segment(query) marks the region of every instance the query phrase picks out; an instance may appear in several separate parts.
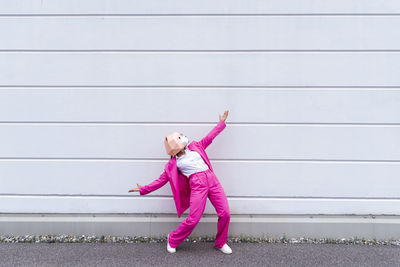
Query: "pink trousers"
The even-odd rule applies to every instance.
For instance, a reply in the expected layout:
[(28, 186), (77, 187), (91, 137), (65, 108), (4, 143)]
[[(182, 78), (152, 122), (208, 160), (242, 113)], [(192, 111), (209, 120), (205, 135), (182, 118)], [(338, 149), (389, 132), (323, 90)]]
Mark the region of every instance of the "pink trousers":
[(228, 230), (230, 219), (230, 213), (227, 198), (223, 189), (215, 174), (210, 170), (204, 171), (192, 174), (189, 178), (189, 182), (191, 190), (190, 199), (189, 215), (185, 220), (181, 222), (177, 229), (169, 233), (169, 243), (172, 248), (176, 247), (188, 237), (198, 223), (205, 209), (207, 197), (211, 200), (210, 201), (214, 207), (218, 216), (217, 231), (215, 245), (216, 248), (220, 248), (227, 242)]

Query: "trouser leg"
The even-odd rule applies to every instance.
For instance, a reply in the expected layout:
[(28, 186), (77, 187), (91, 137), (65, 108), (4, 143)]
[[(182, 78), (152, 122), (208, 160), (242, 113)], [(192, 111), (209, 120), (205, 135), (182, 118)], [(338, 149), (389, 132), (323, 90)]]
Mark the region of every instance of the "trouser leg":
[(202, 175), (198, 175), (196, 176), (192, 176), (189, 181), (191, 189), (190, 201), (189, 214), (187, 218), (183, 221), (179, 225), (176, 230), (172, 231), (169, 235), (169, 243), (172, 248), (176, 247), (188, 237), (194, 229), (198, 223), (205, 209), (208, 189), (207, 184), (202, 181)]
[(209, 189), (208, 196), (218, 215), (217, 232), (215, 244), (215, 247), (218, 248), (222, 247), (227, 241), (229, 224), (230, 222), (230, 212), (227, 198), (222, 186), (218, 180), (214, 173), (211, 173), (213, 177), (208, 180), (212, 179), (212, 182), (209, 182)]

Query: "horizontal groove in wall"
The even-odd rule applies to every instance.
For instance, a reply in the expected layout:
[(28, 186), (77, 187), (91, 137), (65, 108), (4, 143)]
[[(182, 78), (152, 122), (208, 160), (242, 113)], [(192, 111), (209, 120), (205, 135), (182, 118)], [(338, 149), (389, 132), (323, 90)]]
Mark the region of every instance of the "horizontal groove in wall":
[[(105, 195), (85, 194), (6, 194), (0, 193), (0, 197), (4, 196), (5, 197), (69, 197), (74, 198), (78, 197), (93, 198), (141, 198), (145, 197), (145, 198), (168, 199), (172, 199), (172, 196), (164, 195), (142, 196), (137, 193), (132, 193), (132, 195), (111, 195), (103, 194)], [(332, 197), (316, 196), (312, 197), (302, 196), (234, 196), (226, 195), (230, 199), (265, 199), (263, 200), (272, 199), (270, 200), (279, 199), (318, 199), (316, 200), (323, 199), (337, 199), (344, 200), (342, 199), (361, 200), (400, 200), (400, 197)]]
[(353, 53), (374, 52), (383, 53), (392, 52), (396, 53), (400, 52), (400, 49), (357, 49), (359, 50), (351, 49), (304, 49), (300, 50), (290, 49), (243, 49), (221, 50), (189, 50), (191, 49), (185, 50), (183, 49), (179, 50), (178, 49), (172, 50), (144, 50), (110, 49), (99, 49), (85, 50), (75, 49), (77, 50), (69, 49), (65, 49), (61, 50), (55, 49), (48, 49), (44, 50), (38, 49), (33, 50), (23, 49), (0, 49), (0, 53), (34, 53), (38, 52), (43, 53), (59, 52), (80, 53), (188, 53), (186, 52), (195, 53), (260, 53), (279, 53), (283, 52), (294, 53), (307, 53), (314, 52), (318, 53), (323, 52), (346, 52)]
[(91, 88), (95, 89), (102, 88), (106, 89), (115, 88), (121, 88), (125, 89), (140, 88), (145, 89), (145, 88), (168, 89), (186, 89), (184, 88), (193, 89), (224, 89), (228, 90), (233, 89), (245, 89), (243, 88), (267, 90), (272, 89), (294, 89), (309, 90), (313, 89), (317, 90), (322, 89), (341, 89), (345, 90), (350, 89), (391, 89), (400, 90), (400, 84), (395, 86), (372, 85), (368, 86), (363, 85), (357, 86), (352, 85), (352, 86), (347, 85), (337, 86), (327, 85), (293, 86), (266, 85), (258, 86), (250, 86), (246, 85), (236, 86), (206, 85), (201, 86), (197, 85), (5, 85), (0, 84), (0, 88), (15, 88), (25, 89), (32, 88), (77, 88), (86, 89)]
[(103, 17), (164, 17), (229, 17), (246, 17), (255, 16), (260, 17), (267, 16), (265, 17), (287, 16), (291, 17), (296, 16), (400, 16), (400, 13), (365, 13), (337, 12), (335, 13), (324, 12), (320, 13), (233, 13), (229, 14), (219, 13), (203, 13), (181, 14), (155, 14), (139, 14), (133, 13), (117, 14), (95, 13), (68, 14), (66, 13), (39, 14), (0, 14), (0, 17), (98, 17), (96, 16)]
[[(61, 222), (65, 221), (72, 222), (110, 222), (115, 223), (123, 221), (134, 222), (166, 222), (164, 221), (180, 222), (182, 219), (177, 218), (176, 213), (71, 213), (67, 212), (63, 213), (26, 213), (0, 212), (0, 222), (8, 222), (12, 221), (17, 223), (24, 222)], [(309, 222), (310, 218), (315, 223), (324, 223), (328, 219), (338, 221), (339, 223), (344, 221), (352, 223), (367, 223), (371, 220), (374, 220), (369, 223), (392, 224), (400, 219), (400, 215), (394, 214), (390, 215), (384, 214), (375, 215), (377, 214), (316, 214), (312, 213), (296, 214), (280, 214), (276, 213), (254, 214), (236, 213), (231, 215), (231, 222), (249, 222), (253, 223), (266, 222), (278, 222), (282, 223), (299, 222)], [(213, 222), (218, 218), (217, 214), (203, 213), (201, 222)], [(183, 213), (183, 218), (187, 216), (187, 213)]]
[[(38, 125), (45, 124), (43, 125), (54, 124), (79, 124), (77, 125), (87, 124), (91, 125), (96, 124), (101, 125), (106, 124), (116, 125), (120, 124), (125, 125), (191, 125), (202, 125), (211, 126), (215, 125), (215, 122), (128, 122), (120, 121), (122, 122), (114, 121), (0, 121), (0, 125), (3, 124), (31, 124)], [(228, 126), (232, 125), (233, 126), (351, 126), (400, 126), (400, 122), (386, 123), (334, 123), (312, 122), (227, 122), (226, 125)]]
[[(53, 217), (63, 217), (74, 216), (86, 217), (99, 216), (110, 217), (121, 216), (128, 217), (132, 216), (151, 217), (166, 216), (176, 218), (176, 213), (150, 213), (152, 214), (144, 213), (105, 213), (101, 212), (97, 213), (73, 213), (69, 212), (63, 213), (32, 213), (26, 212), (22, 213), (14, 212), (0, 212), (0, 217), (16, 216), (17, 217), (31, 216), (44, 218), (44, 216)], [(261, 218), (265, 216), (272, 217), (281, 217), (285, 218), (289, 217), (294, 218), (303, 218), (308, 215), (314, 217), (314, 218), (337, 217), (339, 214), (239, 214), (231, 214), (231, 217), (244, 217)], [(381, 218), (379, 217), (397, 219), (400, 215), (369, 215), (350, 214), (346, 215), (339, 215), (348, 218), (359, 218), (364, 217)], [(204, 213), (202, 217), (217, 217), (217, 214), (208, 214)]]
[[(305, 163), (338, 163), (336, 162), (345, 163), (365, 163), (369, 164), (373, 163), (380, 164), (378, 163), (391, 164), (396, 164), (400, 163), (400, 160), (351, 160), (323, 159), (220, 159), (208, 158), (212, 161), (217, 162), (250, 162), (254, 163), (269, 162), (282, 162)], [(25, 160), (34, 161), (128, 161), (157, 162), (167, 162), (170, 158), (56, 158), (34, 157), (0, 157), (0, 161), (27, 161)]]

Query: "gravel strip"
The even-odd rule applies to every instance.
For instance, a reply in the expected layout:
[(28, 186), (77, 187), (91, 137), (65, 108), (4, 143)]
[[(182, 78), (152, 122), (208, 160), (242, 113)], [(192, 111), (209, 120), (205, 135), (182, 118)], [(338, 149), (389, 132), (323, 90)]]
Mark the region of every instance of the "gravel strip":
[[(5, 235), (0, 235), (0, 243), (166, 243), (167, 237), (166, 235), (158, 238), (142, 236), (113, 236), (73, 235), (23, 235), (19, 236)], [(284, 236), (279, 238), (265, 237), (262, 238), (249, 236), (241, 236), (239, 237), (229, 237), (227, 242), (234, 243), (266, 243), (315, 244), (350, 244), (385, 245), (400, 246), (400, 239), (381, 240), (361, 238), (354, 237), (350, 238), (332, 239), (334, 238), (308, 238), (304, 237), (296, 238), (287, 238)], [(216, 237), (200, 237), (188, 237), (184, 242), (196, 243), (197, 242), (214, 242)]]

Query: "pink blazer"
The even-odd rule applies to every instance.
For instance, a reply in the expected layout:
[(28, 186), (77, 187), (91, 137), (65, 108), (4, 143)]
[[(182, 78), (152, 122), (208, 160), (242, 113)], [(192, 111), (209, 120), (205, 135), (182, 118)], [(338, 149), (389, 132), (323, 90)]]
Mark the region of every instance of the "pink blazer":
[[(140, 186), (140, 195), (144, 195), (156, 190), (163, 186), (169, 181), (172, 190), (173, 196), (177, 211), (178, 217), (180, 217), (183, 212), (189, 208), (190, 200), (190, 192), (189, 179), (184, 175), (180, 171), (177, 167), (176, 160), (176, 156), (173, 156), (167, 163), (164, 168), (164, 172), (160, 176), (160, 177), (149, 184), (144, 186)], [(213, 140), (226, 126), (225, 122), (220, 120), (216, 126), (203, 138), (199, 141), (192, 141), (188, 146), (189, 150), (197, 151), (201, 156), (206, 164), (207, 164), (211, 171), (213, 171), (211, 164), (205, 151), (206, 148), (211, 144)]]

